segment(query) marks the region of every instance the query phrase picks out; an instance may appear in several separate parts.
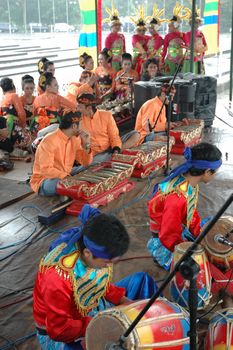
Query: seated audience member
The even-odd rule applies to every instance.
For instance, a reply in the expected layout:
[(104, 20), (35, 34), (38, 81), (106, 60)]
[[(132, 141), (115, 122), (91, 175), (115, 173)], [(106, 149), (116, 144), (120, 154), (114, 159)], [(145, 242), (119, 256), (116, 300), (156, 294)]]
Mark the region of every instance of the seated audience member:
[(115, 80), (117, 72), (110, 66), (111, 60), (112, 59), (110, 55), (109, 54), (107, 49), (103, 49), (100, 53), (98, 58), (98, 62), (99, 66), (94, 71), (97, 77), (97, 87), (98, 97), (104, 99), (113, 97), (113, 93), (115, 92)]
[(114, 216), (102, 213), (97, 209), (85, 204), (79, 216), (82, 227), (75, 227), (64, 232), (52, 243), (46, 256), (41, 260), (35, 283), (33, 295), (33, 314), (37, 330), (37, 337), (42, 349), (79, 350), (85, 349), (85, 339), (86, 329), (93, 316), (102, 310), (107, 309), (115, 305), (126, 304), (133, 300), (150, 298), (157, 290), (157, 286), (154, 280), (146, 273), (140, 272), (133, 274), (114, 284), (111, 280), (113, 264), (129, 249), (129, 236), (123, 224)]
[[(138, 112), (136, 120), (135, 128), (140, 134), (140, 144), (144, 142), (151, 141), (155, 140), (157, 135), (166, 135), (167, 126), (166, 111), (165, 104), (160, 115), (158, 119), (158, 116), (160, 111), (163, 103), (167, 98), (166, 95), (167, 89), (169, 89), (169, 84), (164, 84), (159, 95), (145, 102), (142, 106)], [(176, 126), (176, 123), (171, 122), (170, 127), (173, 128)], [(174, 87), (172, 90), (174, 94), (175, 92)], [(166, 105), (169, 102), (165, 102)]]
[(31, 118), (33, 115), (33, 103), (35, 99), (35, 95), (34, 97), (33, 94), (35, 89), (35, 85), (33, 77), (29, 75), (24, 75), (21, 81), (23, 94), (20, 98), (21, 101), (26, 114), (27, 122), (29, 126), (31, 122)]
[(96, 78), (95, 74), (91, 73), (90, 71), (84, 70), (81, 74), (79, 81), (80, 82), (73, 82), (69, 84), (68, 89), (67, 97), (71, 102), (76, 103), (77, 99), (77, 95), (78, 96), (83, 93), (89, 93), (93, 94), (95, 92), (96, 88)]
[(148, 81), (152, 80), (156, 77), (161, 75), (159, 72), (159, 62), (157, 59), (153, 58), (151, 58), (146, 61), (144, 65), (144, 70), (141, 81)]
[(8, 138), (11, 144), (15, 145), (14, 153), (11, 155), (18, 157), (24, 157), (28, 154), (27, 150), (23, 151), (22, 148), (27, 148), (27, 140), (25, 127), (26, 125), (26, 114), (19, 96), (15, 93), (15, 87), (12, 79), (8, 78), (2, 78), (0, 82), (0, 86), (3, 91), (3, 97), (0, 106), (1, 111), (1, 115), (6, 119), (6, 126), (8, 130)]
[(117, 96), (122, 97), (127, 97), (130, 95), (131, 91), (131, 84), (138, 81), (139, 80), (139, 76), (137, 72), (133, 69), (132, 68), (132, 58), (131, 54), (125, 52), (122, 56), (122, 69), (117, 73), (115, 81), (116, 83), (116, 90)]
[[(202, 224), (196, 207), (198, 199), (199, 184), (203, 183), (206, 184), (213, 180), (216, 173), (222, 163), (221, 159), (222, 155), (220, 151), (216, 146), (206, 143), (201, 143), (190, 148), (186, 148), (184, 155), (187, 161), (170, 172), (170, 175), (160, 183), (154, 186), (153, 197), (148, 204), (150, 220), (150, 229), (153, 237), (149, 240), (147, 247), (154, 258), (164, 269), (169, 270), (172, 261), (173, 253), (175, 246), (185, 240), (194, 240), (199, 235)], [(206, 222), (209, 221), (205, 219), (202, 221)]]
[(35, 117), (35, 122), (38, 123), (38, 129), (40, 130), (49, 125), (55, 123), (59, 122), (64, 109), (75, 112), (77, 108), (77, 103), (69, 101), (68, 99), (60, 95), (58, 91), (59, 87), (56, 78), (50, 73), (43, 73), (40, 78), (40, 86), (43, 88), (44, 92), (42, 95), (36, 97), (33, 104), (33, 114)]
[(70, 112), (62, 117), (59, 128), (53, 132), (46, 135), (39, 145), (36, 152), (32, 178), (30, 183), (33, 191), (44, 196), (51, 196), (56, 195), (56, 186), (59, 181), (70, 175), (73, 166), (75, 161), (84, 166), (89, 165), (92, 161), (93, 158), (90, 146), (90, 140), (89, 135), (80, 129), (80, 123), (81, 117), (80, 112)]
[(120, 153), (122, 149), (130, 148), (134, 146), (138, 143), (139, 139), (139, 134), (134, 130), (125, 135), (121, 138), (119, 134), (119, 131), (115, 121), (110, 111), (98, 110), (96, 108), (96, 103), (95, 96), (90, 94), (81, 94), (77, 99), (80, 110), (82, 113), (82, 129), (90, 134), (91, 142), (91, 147), (94, 157), (94, 163), (103, 161), (111, 159), (112, 153)]
[(93, 56), (88, 55), (85, 51), (82, 55), (80, 55), (79, 59), (79, 63), (80, 67), (84, 69), (86, 71), (88, 71), (93, 72), (94, 66), (94, 61), (92, 57)]

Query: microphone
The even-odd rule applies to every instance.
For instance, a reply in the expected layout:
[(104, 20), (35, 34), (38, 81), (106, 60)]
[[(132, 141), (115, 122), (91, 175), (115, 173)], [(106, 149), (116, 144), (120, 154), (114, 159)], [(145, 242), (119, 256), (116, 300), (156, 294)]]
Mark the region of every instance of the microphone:
[(233, 242), (229, 240), (222, 235), (218, 234), (216, 234), (214, 238), (214, 240), (215, 242), (229, 246), (233, 248)]

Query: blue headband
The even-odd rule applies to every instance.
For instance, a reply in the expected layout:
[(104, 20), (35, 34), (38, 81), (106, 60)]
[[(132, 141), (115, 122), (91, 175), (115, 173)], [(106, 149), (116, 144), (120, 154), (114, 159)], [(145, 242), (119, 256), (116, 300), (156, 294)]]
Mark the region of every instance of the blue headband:
[[(178, 176), (187, 172), (192, 168), (205, 170), (209, 169), (214, 170), (218, 169), (221, 165), (222, 164), (222, 160), (221, 159), (216, 161), (196, 160), (192, 160), (192, 153), (191, 148), (187, 147), (184, 152), (184, 156), (187, 161), (171, 171), (171, 173), (161, 182), (163, 183), (167, 182)], [(158, 191), (159, 183), (154, 186), (152, 196)]]
[(85, 245), (92, 253), (95, 257), (100, 258), (110, 259), (113, 257), (106, 253), (106, 248), (98, 245), (85, 236), (82, 236), (82, 231), (83, 227), (90, 218), (99, 215), (100, 211), (98, 209), (94, 208), (87, 204), (85, 204), (82, 209), (78, 217), (82, 224), (81, 226), (72, 228), (67, 230), (60, 235), (49, 247), (49, 251), (53, 250), (55, 247), (63, 243), (66, 243), (66, 247), (62, 250), (62, 254), (64, 255), (69, 253), (71, 248), (75, 243), (79, 241), (81, 237), (83, 237), (83, 241)]

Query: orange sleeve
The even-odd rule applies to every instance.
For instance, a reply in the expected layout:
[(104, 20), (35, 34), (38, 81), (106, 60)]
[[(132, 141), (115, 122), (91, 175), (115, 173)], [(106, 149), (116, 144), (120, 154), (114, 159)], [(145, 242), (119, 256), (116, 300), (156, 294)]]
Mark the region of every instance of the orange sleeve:
[(23, 105), (18, 95), (17, 94), (13, 94), (12, 97), (12, 102), (17, 112), (20, 124), (23, 125), (26, 123), (26, 113), (23, 107)]
[(121, 139), (119, 135), (119, 130), (113, 117), (112, 114), (111, 114), (108, 119), (108, 124), (107, 129), (109, 137), (110, 144), (112, 148), (117, 147), (122, 148), (122, 144)]
[(66, 173), (66, 172), (58, 170), (55, 163), (54, 155), (56, 150), (53, 144), (52, 143), (48, 143), (46, 139), (44, 139), (42, 143), (39, 145), (38, 154), (38, 158), (36, 159), (40, 166), (40, 171), (42, 175), (46, 178), (51, 179), (56, 178), (63, 179), (67, 176), (70, 175)]
[(76, 152), (76, 156), (75, 158), (77, 162), (84, 166), (87, 166), (92, 163), (93, 159), (93, 155), (92, 152), (88, 153), (84, 150), (82, 148), (78, 148)]
[(36, 97), (33, 103), (33, 115), (36, 116), (37, 114), (37, 110), (40, 106), (39, 102), (39, 98), (37, 97)]
[(71, 110), (73, 112), (75, 112), (77, 109), (77, 104), (70, 101), (66, 98), (60, 95), (58, 95), (59, 101), (61, 108), (67, 108)]

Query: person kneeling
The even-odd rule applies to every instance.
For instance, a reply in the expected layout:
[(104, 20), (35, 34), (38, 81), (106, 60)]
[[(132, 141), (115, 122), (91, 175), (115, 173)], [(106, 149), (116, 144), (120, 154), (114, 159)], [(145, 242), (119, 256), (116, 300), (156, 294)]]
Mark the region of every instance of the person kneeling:
[(157, 290), (157, 285), (149, 275), (139, 272), (127, 277), (115, 284), (111, 284), (112, 266), (121, 256), (127, 252), (129, 245), (129, 236), (123, 224), (114, 216), (102, 213), (97, 209), (93, 208), (86, 204), (79, 216), (82, 226), (74, 227), (63, 233), (51, 244), (49, 251), (41, 261), (34, 288), (33, 297), (33, 313), (37, 331), (38, 340), (43, 350), (55, 349), (62, 350), (83, 349), (84, 342), (81, 338), (85, 337), (87, 327), (92, 317), (100, 311), (116, 305), (129, 303), (132, 299), (143, 299), (151, 297)]
[(90, 146), (90, 139), (89, 135), (80, 129), (80, 125), (81, 117), (80, 112), (70, 112), (63, 116), (58, 129), (46, 135), (39, 145), (36, 151), (32, 177), (30, 183), (32, 190), (43, 196), (52, 196), (57, 194), (56, 190), (57, 184), (59, 181), (70, 175), (73, 166), (75, 161), (84, 166), (88, 165), (92, 162), (93, 158)]

